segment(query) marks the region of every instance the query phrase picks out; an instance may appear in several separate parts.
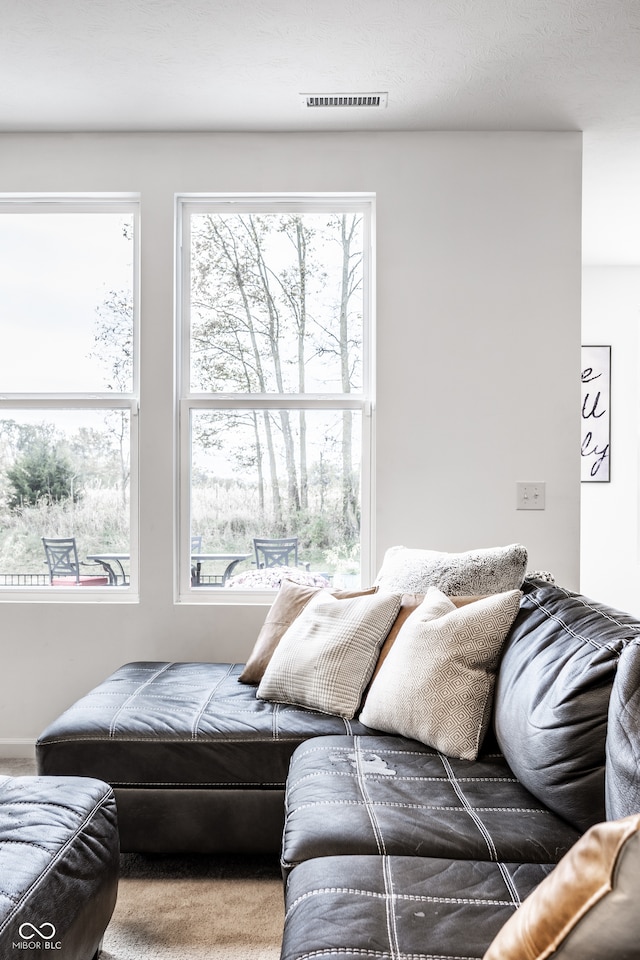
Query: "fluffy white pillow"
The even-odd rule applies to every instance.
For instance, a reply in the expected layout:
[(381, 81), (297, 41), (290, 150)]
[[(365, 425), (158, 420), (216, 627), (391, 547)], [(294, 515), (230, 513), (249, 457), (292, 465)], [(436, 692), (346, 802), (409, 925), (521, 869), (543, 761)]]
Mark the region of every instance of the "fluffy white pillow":
[(400, 607), (401, 595), (385, 593), (340, 600), (321, 591), (314, 596), (282, 636), (266, 668), (256, 694), (259, 699), (296, 704), (351, 719), (359, 707), (363, 693), (375, 667), (381, 646), (394, 621)]
[(521, 587), (525, 574), (528, 558), (526, 548), (518, 543), (507, 546), (473, 550), (462, 553), (451, 553), (395, 546), (388, 549), (375, 582), (381, 588), (392, 592), (425, 593), (430, 586), (436, 587), (448, 595), (483, 595), (503, 592)]
[(514, 590), (481, 598), (468, 605), (458, 608), (439, 590), (430, 587), (423, 602), (406, 620), (370, 688), (359, 718), (366, 726), (418, 740), (449, 756), (467, 760), (475, 760), (489, 723), (496, 673), (503, 644), (520, 607), (521, 591)]

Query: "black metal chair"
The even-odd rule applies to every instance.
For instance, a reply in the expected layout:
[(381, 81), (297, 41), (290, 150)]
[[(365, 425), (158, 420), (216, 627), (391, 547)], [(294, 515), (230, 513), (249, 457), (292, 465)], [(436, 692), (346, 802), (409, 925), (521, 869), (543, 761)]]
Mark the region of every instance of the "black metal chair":
[[(55, 586), (105, 586), (111, 584), (111, 579), (101, 564), (79, 562), (75, 537), (65, 538), (51, 538), (41, 537), (49, 571), (50, 585)], [(96, 573), (84, 574), (80, 572), (81, 566), (104, 571), (100, 574)]]
[(298, 537), (289, 537), (287, 538), (253, 538), (256, 568), (260, 569), (285, 566), (303, 566), (306, 571), (310, 570), (310, 563), (298, 559)]
[[(202, 552), (203, 539), (203, 535), (191, 535), (190, 542), (190, 554), (198, 553)], [(191, 586), (197, 585), (199, 580), (198, 576), (197, 565), (192, 562), (191, 565)]]

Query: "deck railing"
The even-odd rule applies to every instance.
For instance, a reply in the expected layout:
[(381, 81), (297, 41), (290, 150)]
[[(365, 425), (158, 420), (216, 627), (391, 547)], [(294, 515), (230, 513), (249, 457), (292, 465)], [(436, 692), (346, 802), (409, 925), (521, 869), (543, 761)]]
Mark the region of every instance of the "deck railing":
[(20, 573), (0, 573), (0, 586), (45, 586), (49, 584), (49, 579), (48, 575), (44, 573), (40, 574)]

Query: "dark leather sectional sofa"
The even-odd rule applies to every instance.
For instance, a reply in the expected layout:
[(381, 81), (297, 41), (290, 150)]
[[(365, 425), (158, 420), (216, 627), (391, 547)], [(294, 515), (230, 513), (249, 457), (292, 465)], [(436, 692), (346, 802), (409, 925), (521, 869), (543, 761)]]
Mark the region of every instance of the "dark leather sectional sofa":
[[(591, 825), (639, 812), (640, 622), (633, 617), (543, 581), (525, 580), (520, 610), (507, 638), (497, 678), (492, 728), (476, 761), (454, 760), (414, 740), (381, 734), (352, 721), (256, 699), (255, 688), (237, 682), (241, 666), (205, 663), (132, 663), (123, 667), (54, 722), (40, 737), (36, 751), (40, 774), (81, 774), (106, 780), (116, 791), (122, 849), (144, 851), (281, 851), (287, 907), (282, 960), (365, 958), (399, 960), (481, 958), (499, 929)], [(637, 904), (616, 913), (616, 926), (627, 924), (640, 944)], [(561, 947), (545, 956), (589, 957)], [(636, 950), (610, 956), (640, 957)]]

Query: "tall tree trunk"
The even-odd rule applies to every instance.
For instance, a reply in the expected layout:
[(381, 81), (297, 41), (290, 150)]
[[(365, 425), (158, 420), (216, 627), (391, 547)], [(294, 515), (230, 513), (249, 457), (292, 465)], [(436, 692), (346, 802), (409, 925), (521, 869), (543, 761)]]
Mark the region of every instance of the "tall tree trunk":
[[(262, 359), (256, 335), (249, 298), (242, 268), (235, 244), (235, 238), (231, 236), (231, 243), (227, 242), (217, 227), (213, 226), (213, 232), (221, 248), (231, 267), (238, 290), (241, 296), (247, 329), (250, 337), (254, 361), (254, 367), (260, 393), (266, 393), (266, 382), (262, 365)], [(278, 530), (283, 527), (283, 513), (277, 466), (277, 460), (271, 422), (268, 411), (264, 411), (263, 417), (270, 477), (273, 523)], [(256, 460), (259, 477), (262, 473), (262, 447), (256, 445)]]
[[(341, 468), (342, 503), (341, 509), (344, 537), (347, 544), (353, 543), (359, 534), (358, 499), (354, 486), (352, 452), (353, 433), (352, 428), (353, 411), (345, 410), (342, 415)], [(341, 376), (343, 393), (348, 395), (351, 391), (350, 365), (348, 332), (348, 308), (351, 291), (351, 249), (356, 223), (356, 215), (352, 216), (350, 224), (347, 224), (347, 214), (342, 214), (341, 221), (342, 262), (339, 332), (341, 351)]]
[[(256, 259), (269, 319), (269, 342), (276, 383), (277, 392), (281, 394), (285, 393), (279, 346), (279, 315), (269, 282), (269, 271), (264, 259), (263, 253), (254, 218), (249, 216), (250, 232), (254, 242)], [(295, 458), (295, 448), (291, 426), (289, 411), (280, 409), (279, 413), (284, 447), (289, 511), (295, 517), (300, 509), (300, 501)]]
[[(306, 391), (305, 372), (305, 340), (306, 330), (307, 262), (306, 258), (307, 250), (306, 239), (302, 222), (300, 217), (296, 217), (296, 244), (298, 264), (299, 283), (298, 342), (298, 392), (303, 395)], [(306, 442), (306, 410), (299, 410), (299, 453), (300, 475), (300, 502), (303, 509), (308, 508), (308, 472)]]

